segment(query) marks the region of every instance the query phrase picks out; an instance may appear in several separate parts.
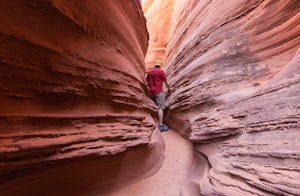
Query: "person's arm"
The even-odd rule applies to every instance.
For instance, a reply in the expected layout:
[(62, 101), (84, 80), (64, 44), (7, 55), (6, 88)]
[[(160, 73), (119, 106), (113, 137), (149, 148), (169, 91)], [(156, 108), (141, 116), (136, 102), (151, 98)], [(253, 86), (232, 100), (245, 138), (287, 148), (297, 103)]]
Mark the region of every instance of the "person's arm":
[(168, 89), (168, 91), (169, 93), (171, 89), (169, 84), (167, 80), (165, 72), (163, 70), (163, 80), (166, 85)]
[(146, 87), (147, 91), (148, 96), (150, 96), (150, 85), (148, 73), (146, 73), (146, 85), (147, 89)]
[(148, 89), (149, 87), (149, 77), (147, 72), (146, 74), (146, 85)]
[(170, 92), (171, 89), (169, 83), (168, 84), (167, 80), (164, 81), (167, 87), (169, 92)]

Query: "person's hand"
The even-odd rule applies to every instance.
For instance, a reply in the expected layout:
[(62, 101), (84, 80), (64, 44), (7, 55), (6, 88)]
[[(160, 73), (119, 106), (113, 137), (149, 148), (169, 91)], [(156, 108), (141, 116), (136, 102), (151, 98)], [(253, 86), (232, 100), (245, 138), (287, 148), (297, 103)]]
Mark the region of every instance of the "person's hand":
[(171, 89), (169, 88), (166, 95), (168, 97), (171, 93)]

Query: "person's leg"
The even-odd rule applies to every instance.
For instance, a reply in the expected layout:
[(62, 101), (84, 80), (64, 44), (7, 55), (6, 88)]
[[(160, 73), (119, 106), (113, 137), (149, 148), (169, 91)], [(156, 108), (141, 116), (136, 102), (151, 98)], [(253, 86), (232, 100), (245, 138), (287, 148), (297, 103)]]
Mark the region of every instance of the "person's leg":
[(168, 127), (167, 126), (163, 124), (164, 111), (162, 110), (164, 110), (166, 106), (165, 105), (165, 96), (163, 92), (161, 93), (160, 94), (156, 96), (156, 102), (158, 106), (158, 112), (159, 124), (158, 129), (159, 127), (160, 131), (167, 131), (168, 129)]
[(163, 125), (163, 109), (158, 109), (158, 115), (159, 121), (159, 125)]

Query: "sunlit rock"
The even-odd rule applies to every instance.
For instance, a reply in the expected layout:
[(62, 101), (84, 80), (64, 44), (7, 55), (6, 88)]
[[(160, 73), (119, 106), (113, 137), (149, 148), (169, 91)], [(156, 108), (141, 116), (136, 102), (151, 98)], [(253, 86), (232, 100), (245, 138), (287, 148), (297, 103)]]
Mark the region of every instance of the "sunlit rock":
[(147, 26), (149, 34), (149, 45), (147, 53), (145, 60), (146, 65), (146, 69), (148, 70), (153, 67), (154, 63), (156, 59), (162, 60), (165, 54), (166, 47), (169, 36), (171, 17), (173, 12), (175, 0), (166, 0), (162, 1), (152, 0), (143, 0), (143, 9), (145, 16), (147, 19)]

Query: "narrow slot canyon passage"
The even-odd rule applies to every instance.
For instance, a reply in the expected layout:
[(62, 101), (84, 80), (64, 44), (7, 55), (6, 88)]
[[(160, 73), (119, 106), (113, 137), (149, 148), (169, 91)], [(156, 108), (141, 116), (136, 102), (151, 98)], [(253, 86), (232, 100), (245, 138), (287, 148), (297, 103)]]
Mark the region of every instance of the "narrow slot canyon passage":
[[(131, 0), (127, 1), (95, 0), (0, 0), (0, 196), (51, 196), (55, 195), (94, 196), (198, 196), (202, 195), (247, 196), (300, 195), (300, 14), (300, 0), (294, 0), (210, 0)], [(145, 77), (156, 60), (160, 60), (171, 88), (166, 100), (167, 109), (165, 121), (171, 130), (161, 133), (157, 127), (157, 106), (150, 98)]]
[(108, 195), (111, 196), (140, 196), (138, 195), (149, 196), (157, 195), (172, 196), (179, 195), (181, 187), (182, 186), (190, 168), (191, 168), (193, 160), (192, 145), (191, 143), (185, 140), (177, 133), (170, 129), (169, 131), (161, 133), (165, 144), (164, 160), (160, 169), (154, 175), (142, 180), (116, 192)]

